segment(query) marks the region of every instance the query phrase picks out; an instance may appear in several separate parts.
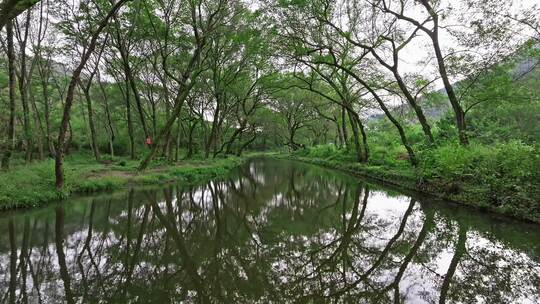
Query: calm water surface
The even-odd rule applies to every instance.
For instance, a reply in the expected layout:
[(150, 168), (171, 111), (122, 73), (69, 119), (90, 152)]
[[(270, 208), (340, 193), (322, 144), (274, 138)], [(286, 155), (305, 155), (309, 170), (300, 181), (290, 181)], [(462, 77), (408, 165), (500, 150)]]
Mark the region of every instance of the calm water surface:
[(72, 200), (43, 209), (0, 215), (0, 303), (330, 303), (540, 303), (540, 226), (499, 218), (462, 207), (389, 191), (337, 172), (294, 162), (259, 159), (239, 168), (226, 178), (197, 186), (169, 186), (151, 189), (133, 189), (129, 191)]

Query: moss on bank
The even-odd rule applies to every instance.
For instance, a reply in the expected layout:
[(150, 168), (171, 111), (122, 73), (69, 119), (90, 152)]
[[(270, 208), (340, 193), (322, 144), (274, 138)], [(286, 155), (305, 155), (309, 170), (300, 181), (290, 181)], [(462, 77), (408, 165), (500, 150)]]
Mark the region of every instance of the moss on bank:
[(76, 193), (87, 193), (118, 189), (128, 185), (141, 184), (152, 184), (179, 181), (186, 184), (199, 182), (208, 179), (225, 175), (233, 168), (241, 164), (247, 158), (233, 157), (223, 159), (182, 161), (174, 164), (156, 162), (151, 168), (143, 172), (137, 172), (137, 161), (118, 158), (106, 160), (101, 163), (97, 163), (91, 158), (84, 156), (76, 155), (66, 159), (65, 164), (66, 185), (62, 192), (55, 190), (54, 171), (54, 160), (48, 160), (28, 165), (20, 165), (13, 168), (8, 172), (0, 172), (0, 210), (20, 208), (38, 207), (52, 201), (62, 199)]
[[(423, 175), (420, 170), (416, 170), (410, 167), (396, 168), (389, 168), (384, 166), (365, 164), (313, 157), (306, 157), (288, 154), (273, 154), (271, 157), (301, 161), (343, 171), (356, 176), (364, 177), (375, 180), (380, 183), (394, 186), (431, 195), (435, 197), (471, 206), (476, 208), (510, 216), (538, 223), (540, 223), (540, 213), (538, 209), (538, 203), (534, 197), (526, 199), (517, 191), (514, 195), (501, 191), (488, 185), (481, 185), (465, 181), (460, 182), (450, 178), (444, 178), (430, 179)], [(506, 200), (513, 203), (501, 205), (494, 203), (494, 197), (499, 196), (506, 196)]]

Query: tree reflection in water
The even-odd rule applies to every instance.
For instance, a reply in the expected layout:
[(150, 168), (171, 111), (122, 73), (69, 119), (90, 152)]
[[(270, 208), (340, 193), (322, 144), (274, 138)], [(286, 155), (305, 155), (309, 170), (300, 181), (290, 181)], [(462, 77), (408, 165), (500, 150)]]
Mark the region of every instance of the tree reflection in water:
[(0, 236), (0, 302), (5, 303), (149, 302), (242, 303), (292, 302), (415, 303), (540, 303), (540, 270), (537, 226), (508, 221), (470, 210), (392, 193), (341, 174), (316, 167), (283, 161), (257, 160), (242, 167), (225, 179), (191, 187), (168, 186), (158, 190), (135, 190), (66, 203), (46, 209), (2, 216), (0, 225), (5, 233)]

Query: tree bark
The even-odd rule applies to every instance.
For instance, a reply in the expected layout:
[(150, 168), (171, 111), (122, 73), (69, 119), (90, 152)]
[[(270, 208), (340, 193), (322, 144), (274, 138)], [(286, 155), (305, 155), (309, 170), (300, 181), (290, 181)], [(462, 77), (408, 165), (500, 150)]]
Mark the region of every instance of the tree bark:
[(30, 81), (27, 69), (27, 63), (26, 48), (28, 39), (31, 16), (30, 11), (27, 11), (26, 16), (24, 33), (20, 36), (20, 28), (17, 27), (19, 35), (18, 37), (20, 50), (20, 67), (19, 82), (18, 82), (21, 101), (23, 112), (23, 123), (24, 139), (26, 144), (25, 157), (26, 164), (27, 163), (31, 162), (32, 158), (33, 142), (30, 121), (30, 113), (28, 101), (28, 88)]
[(241, 146), (238, 151), (237, 156), (241, 156), (242, 152), (253, 142), (254, 142), (257, 137), (256, 133), (254, 131), (254, 134), (252, 138), (247, 141), (243, 144)]
[(362, 149), (360, 143), (359, 133), (358, 126), (356, 121), (352, 116), (352, 114), (348, 111), (347, 111), (351, 128), (353, 135), (354, 145), (355, 147), (356, 159), (359, 163), (364, 161), (364, 159), (362, 155)]
[(103, 96), (104, 107), (106, 116), (107, 118), (107, 129), (109, 133), (109, 153), (113, 158), (114, 156), (114, 145), (115, 135), (114, 128), (112, 123), (107, 94), (104, 86), (98, 73), (98, 80), (99, 86)]
[(37, 142), (39, 154), (39, 158), (41, 161), (44, 157), (44, 150), (43, 139), (46, 138), (46, 133), (43, 127), (43, 125), (37, 106), (35, 98), (35, 95), (33, 91), (33, 87), (31, 85), (29, 89), (32, 103), (32, 107), (34, 114), (34, 124), (38, 127), (41, 134), (38, 137)]
[[(48, 82), (50, 70), (50, 62), (47, 62), (47, 72), (41, 67), (39, 68), (42, 88), (42, 92), (44, 107), (45, 132), (46, 138), (46, 143), (49, 153), (51, 156), (55, 154), (55, 150), (53, 142), (51, 135), (50, 114), (50, 96), (48, 86)], [(44, 59), (40, 58), (40, 61)]]
[(12, 22), (8, 22), (6, 27), (7, 37), (7, 47), (9, 87), (9, 109), (10, 113), (8, 127), (8, 131), (7, 146), (3, 155), (1, 165), (2, 169), (7, 170), (9, 169), (9, 162), (15, 146), (15, 83), (16, 79), (15, 70), (15, 58), (13, 32), (13, 26)]
[(205, 158), (209, 158), (210, 151), (215, 144), (216, 138), (217, 127), (219, 118), (221, 101), (219, 97), (217, 95), (216, 100), (216, 109), (213, 116), (212, 126), (208, 140), (205, 146)]
[(119, 32), (118, 35), (118, 48), (120, 52), (122, 59), (124, 70), (125, 76), (128, 82), (129, 86), (133, 93), (136, 103), (137, 109), (145, 137), (146, 139), (150, 136), (145, 117), (141, 99), (138, 90), (129, 61), (129, 54), (125, 47), (124, 42), (121, 40)]
[(194, 153), (193, 134), (197, 125), (199, 121), (197, 118), (197, 120), (191, 124), (191, 122), (189, 127), (188, 142), (188, 150), (186, 156), (188, 159), (192, 157)]
[(355, 119), (356, 119), (361, 132), (363, 145), (364, 153), (364, 162), (367, 162), (369, 159), (369, 148), (367, 140), (367, 135), (365, 131), (365, 128), (360, 119), (357, 114), (355, 117)]
[(85, 87), (81, 84), (85, 97), (87, 107), (88, 117), (88, 121), (90, 132), (92, 150), (94, 154), (96, 161), (100, 162), (100, 155), (99, 146), (97, 142), (97, 137), (96, 130), (94, 122), (93, 108), (92, 103), (90, 92), (92, 81), (91, 77)]
[(128, 129), (128, 133), (130, 142), (130, 155), (132, 160), (136, 159), (136, 150), (135, 145), (134, 132), (133, 121), (131, 111), (131, 105), (130, 96), (131, 96), (129, 84), (129, 81), (126, 77), (125, 84), (125, 91), (126, 113)]
[(349, 151), (349, 141), (347, 129), (346, 120), (346, 108), (342, 106), (341, 109), (341, 124), (343, 140), (347, 151), (348, 149)]

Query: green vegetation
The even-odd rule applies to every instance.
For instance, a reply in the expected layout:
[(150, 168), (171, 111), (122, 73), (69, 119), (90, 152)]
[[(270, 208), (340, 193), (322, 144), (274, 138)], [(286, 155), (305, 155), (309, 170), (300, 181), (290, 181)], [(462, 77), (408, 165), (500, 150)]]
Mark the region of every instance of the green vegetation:
[(54, 186), (54, 160), (48, 160), (28, 165), (17, 165), (11, 172), (0, 173), (0, 210), (19, 208), (36, 207), (52, 201), (61, 199), (73, 194), (77, 194), (117, 189), (130, 185), (137, 185), (163, 183), (177, 181), (186, 184), (197, 183), (212, 178), (224, 176), (233, 168), (239, 165), (246, 158), (232, 157), (207, 161), (203, 160), (195, 160), (183, 161), (173, 164), (166, 162), (157, 162), (145, 172), (139, 173), (136, 169), (138, 162), (119, 157), (111, 158), (102, 163), (97, 163), (88, 155), (74, 155), (66, 158), (66, 185), (62, 191), (57, 191)]

